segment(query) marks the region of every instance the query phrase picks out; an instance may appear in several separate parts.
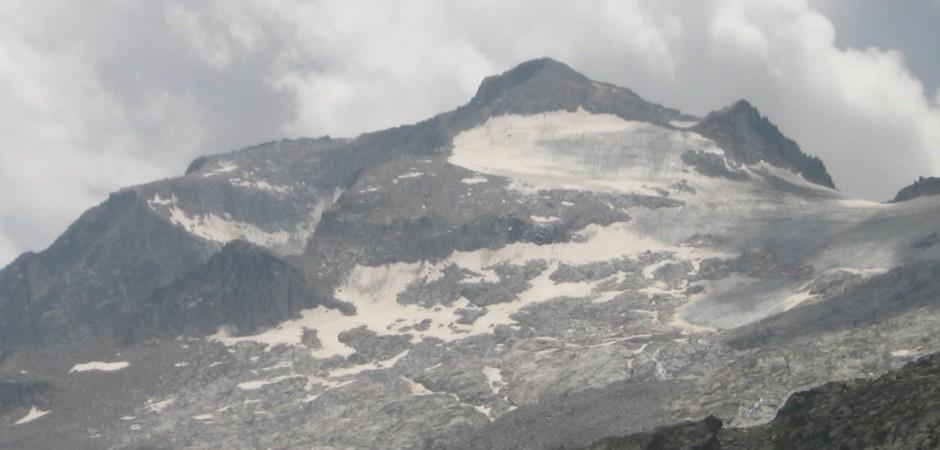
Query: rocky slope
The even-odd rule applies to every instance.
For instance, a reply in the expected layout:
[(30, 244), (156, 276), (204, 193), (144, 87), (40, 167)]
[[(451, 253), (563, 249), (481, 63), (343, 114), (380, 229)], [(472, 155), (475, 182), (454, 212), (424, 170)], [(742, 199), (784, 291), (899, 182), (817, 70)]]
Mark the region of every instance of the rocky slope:
[(485, 80), (469, 104), (419, 123), (343, 139), (290, 139), (196, 160), (183, 176), (124, 189), (83, 215), (49, 250), (22, 256), (0, 273), (0, 376), (28, 376), (48, 388), (7, 403), (0, 419), (0, 446), (15, 448), (295, 448), (545, 448), (585, 445), (596, 439), (712, 414), (734, 427), (769, 421), (790, 394), (831, 381), (880, 374), (939, 348), (936, 270), (940, 247), (931, 243), (940, 230), (940, 196), (884, 205), (852, 199), (834, 190), (822, 163), (804, 153), (745, 101), (699, 119), (644, 100), (630, 90), (590, 80), (558, 62), (542, 58)]
[(935, 448), (940, 446), (940, 355), (933, 355), (908, 364), (903, 368), (873, 379), (857, 379), (845, 382), (836, 382), (792, 395), (769, 424), (757, 427), (738, 429), (722, 427), (722, 421), (712, 416), (697, 422), (688, 422), (628, 436), (602, 439), (585, 448), (596, 450), (661, 449), (749, 449), (842, 448), (849, 449), (872, 448)]

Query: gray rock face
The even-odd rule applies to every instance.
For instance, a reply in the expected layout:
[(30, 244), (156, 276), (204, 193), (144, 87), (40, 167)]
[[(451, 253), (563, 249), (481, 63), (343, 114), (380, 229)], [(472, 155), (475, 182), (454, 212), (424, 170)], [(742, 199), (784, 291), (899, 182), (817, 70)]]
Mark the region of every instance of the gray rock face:
[[(940, 316), (935, 304), (940, 204), (930, 200), (878, 206), (836, 193), (821, 162), (805, 155), (749, 105), (740, 104), (700, 119), (643, 100), (629, 90), (589, 80), (557, 61), (535, 60), (485, 81), (469, 104), (419, 123), (344, 139), (289, 139), (194, 161), (184, 176), (125, 189), (84, 215), (48, 251), (24, 255), (0, 272), (0, 352), (0, 376), (28, 375), (50, 387), (36, 397), (49, 414), (0, 429), (0, 447), (155, 448), (534, 448), (586, 445), (601, 436), (638, 431), (676, 420), (714, 414), (733, 427), (767, 422), (791, 392), (834, 380), (880, 373), (940, 348), (940, 338), (930, 331)], [(12, 425), (28, 412), (20, 405), (2, 415)]]
[(794, 309), (743, 328), (733, 335), (729, 341), (730, 345), (737, 348), (751, 348), (763, 346), (773, 340), (791, 340), (803, 335), (830, 332), (879, 323), (912, 310), (933, 309), (938, 307), (940, 287), (940, 261), (935, 261), (905, 265), (846, 288), (832, 289), (833, 284), (837, 286), (844, 285), (843, 278), (826, 277), (811, 284), (811, 289), (819, 289), (824, 285), (823, 292), (837, 294), (825, 301)]
[(924, 196), (940, 195), (940, 178), (932, 177), (921, 177), (912, 184), (901, 189), (896, 195), (892, 202), (901, 202)]
[(265, 328), (273, 327), (286, 320), (297, 316), (301, 310), (321, 306), (340, 309), (347, 313), (354, 313), (354, 308), (339, 303), (332, 299), (316, 299), (300, 271), (267, 250), (239, 240), (230, 242), (204, 264), (168, 286), (157, 289), (151, 297), (144, 301), (128, 327), (120, 327), (114, 331), (121, 340), (139, 339), (153, 335), (176, 335), (182, 333), (201, 335), (211, 335), (221, 327), (227, 327), (232, 334), (239, 335), (251, 334)]
[(657, 429), (651, 432), (601, 439), (585, 448), (610, 450), (683, 448), (694, 449), (831, 448), (934, 448), (940, 444), (936, 399), (940, 383), (940, 359), (936, 355), (916, 361), (877, 379), (863, 379), (833, 383), (792, 395), (771, 423), (764, 426), (745, 429), (722, 428), (722, 421), (712, 416), (697, 422), (687, 422)]
[(822, 162), (817, 158), (808, 156), (801, 151), (795, 142), (785, 137), (766, 117), (762, 117), (758, 111), (745, 100), (741, 100), (722, 110), (711, 113), (692, 128), (705, 136), (712, 139), (728, 152), (736, 162), (746, 164), (753, 164), (763, 160), (771, 164), (793, 170), (811, 182), (831, 188), (835, 187)]
[(113, 195), (101, 205), (88, 211), (45, 251), (38, 254), (24, 254), (0, 272), (0, 350), (30, 345), (56, 344), (91, 337), (119, 322), (157, 287), (194, 268), (210, 254), (209, 248), (154, 214), (134, 190), (126, 190)]

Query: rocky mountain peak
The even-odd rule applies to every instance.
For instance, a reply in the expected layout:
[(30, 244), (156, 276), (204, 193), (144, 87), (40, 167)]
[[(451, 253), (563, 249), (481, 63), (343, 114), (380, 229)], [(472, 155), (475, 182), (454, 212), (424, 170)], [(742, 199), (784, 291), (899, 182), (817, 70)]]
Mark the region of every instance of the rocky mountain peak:
[(743, 164), (755, 164), (766, 162), (775, 166), (791, 170), (801, 175), (809, 181), (819, 185), (831, 188), (835, 186), (822, 161), (817, 158), (806, 155), (795, 142), (787, 137), (752, 105), (745, 100), (738, 100), (734, 104), (709, 114), (692, 129), (715, 141), (736, 161)]
[(630, 90), (605, 83), (596, 82), (566, 65), (550, 58), (542, 58), (525, 62), (502, 74), (488, 77), (482, 82), (476, 94), (467, 106), (470, 110), (489, 116), (512, 114), (528, 115), (559, 110), (573, 111), (581, 108), (594, 113), (614, 114), (628, 120), (637, 120), (666, 125), (669, 121), (692, 118), (676, 110), (646, 101)]
[(472, 102), (487, 102), (522, 86), (542, 89), (579, 91), (585, 94), (593, 89), (591, 80), (562, 63), (549, 58), (542, 58), (525, 62), (502, 74), (488, 77), (482, 82)]
[(918, 197), (940, 195), (940, 178), (934, 177), (919, 177), (919, 179), (912, 184), (901, 189), (891, 201), (892, 202), (900, 202), (910, 200)]

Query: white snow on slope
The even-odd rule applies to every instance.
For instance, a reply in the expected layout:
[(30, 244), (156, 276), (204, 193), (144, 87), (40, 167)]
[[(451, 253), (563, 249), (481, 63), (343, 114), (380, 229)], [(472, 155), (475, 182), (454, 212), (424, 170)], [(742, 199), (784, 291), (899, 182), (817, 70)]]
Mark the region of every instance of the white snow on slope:
[(501, 369), (489, 366), (485, 366), (482, 370), (482, 372), (486, 380), (487, 385), (489, 386), (491, 390), (494, 394), (498, 394), (504, 383), (500, 370)]
[(175, 403), (175, 398), (169, 398), (161, 401), (155, 401), (154, 399), (150, 399), (146, 402), (145, 407), (149, 412), (155, 413), (159, 413), (163, 412), (166, 408)]
[(509, 178), (512, 189), (529, 194), (545, 189), (560, 189), (659, 196), (666, 195), (693, 203), (722, 203), (735, 204), (742, 201), (765, 201), (768, 193), (780, 192), (773, 177), (781, 178), (805, 190), (816, 191), (820, 197), (845, 198), (836, 191), (810, 183), (796, 173), (764, 163), (734, 167), (725, 160), (726, 169), (749, 175), (748, 181), (733, 181), (727, 178), (706, 176), (682, 161), (682, 155), (689, 151), (724, 156), (725, 152), (712, 141), (693, 131), (670, 129), (646, 122), (628, 121), (610, 114), (594, 114), (580, 109), (574, 112), (558, 111), (528, 116), (507, 115), (490, 118), (484, 124), (455, 136), (449, 163), (481, 173)]
[(251, 223), (234, 220), (228, 213), (190, 214), (182, 209), (176, 196), (172, 195), (169, 199), (163, 198), (158, 194), (147, 202), (154, 211), (166, 210), (168, 214), (170, 222), (201, 238), (223, 244), (236, 239), (242, 239), (281, 254), (296, 254), (302, 252), (308, 239), (314, 232), (324, 212), (335, 203), (342, 191), (338, 188), (331, 198), (322, 198), (309, 212), (307, 220), (297, 224), (291, 229), (282, 229), (275, 231), (267, 231)]
[(201, 175), (206, 178), (207, 178), (224, 173), (233, 171), (238, 168), (237, 164), (232, 161), (219, 161), (216, 168)]
[(78, 364), (71, 368), (69, 373), (73, 373), (91, 371), (100, 371), (107, 372), (120, 370), (129, 367), (129, 363), (125, 361), (113, 362), (110, 363), (94, 361), (92, 362)]
[(248, 180), (240, 178), (231, 178), (228, 182), (234, 186), (237, 186), (249, 189), (257, 189), (271, 192), (275, 192), (285, 194), (289, 193), (292, 189), (290, 187), (277, 185), (273, 185), (263, 180)]
[(25, 416), (15, 422), (14, 425), (19, 425), (31, 422), (46, 415), (52, 411), (42, 411), (34, 406), (30, 410)]
[(689, 128), (699, 123), (699, 121), (670, 121), (670, 124), (678, 128)]
[(530, 216), (530, 218), (533, 222), (540, 223), (549, 223), (558, 221), (561, 218), (554, 216), (538, 216), (532, 215), (534, 216)]
[[(496, 250), (484, 249), (466, 252), (455, 252), (440, 262), (398, 263), (375, 267), (357, 265), (335, 293), (336, 298), (354, 304), (357, 315), (346, 316), (335, 310), (319, 307), (302, 311), (301, 318), (285, 322), (276, 328), (254, 336), (230, 337), (221, 331), (212, 337), (230, 346), (242, 341), (254, 341), (271, 346), (281, 344), (300, 345), (303, 329), (315, 329), (322, 347), (312, 352), (314, 357), (349, 356), (355, 351), (338, 340), (339, 334), (362, 326), (380, 335), (411, 334), (413, 343), (429, 337), (450, 341), (493, 331), (499, 325), (516, 325), (511, 315), (530, 305), (561, 297), (587, 297), (601, 294), (595, 291), (600, 281), (580, 283), (556, 283), (548, 278), (560, 264), (582, 264), (638, 255), (647, 251), (672, 254), (674, 259), (691, 261), (695, 265), (704, 258), (729, 256), (690, 247), (671, 245), (631, 232), (627, 224), (618, 223), (607, 226), (590, 225), (581, 232), (582, 241), (539, 246), (531, 243), (515, 243)], [(529, 283), (530, 287), (513, 301), (487, 306), (487, 313), (470, 325), (457, 323), (457, 309), (476, 308), (462, 297), (449, 306), (439, 305), (429, 309), (413, 304), (399, 304), (396, 297), (411, 284), (437, 278), (444, 269), (453, 264), (480, 274), (487, 279), (499, 279), (492, 267), (502, 263), (521, 265), (534, 260), (544, 260), (549, 267)], [(432, 325), (422, 332), (413, 327), (428, 319)]]
[(608, 192), (629, 192), (658, 196), (656, 189), (665, 189), (683, 179), (692, 179), (680, 157), (687, 150), (724, 154), (713, 142), (693, 132), (673, 130), (644, 122), (627, 121), (610, 114), (593, 114), (580, 109), (575, 112), (560, 111), (529, 116), (508, 115), (491, 118), (483, 125), (461, 133), (453, 139), (453, 153), (448, 159), (449, 163), (482, 173), (507, 177), (513, 182), (511, 187), (526, 192), (533, 192), (539, 189), (573, 189)]
[(256, 390), (270, 384), (275, 384), (281, 381), (296, 378), (305, 378), (305, 375), (292, 374), (261, 380), (256, 380), (245, 382), (239, 383), (236, 387), (242, 390)]

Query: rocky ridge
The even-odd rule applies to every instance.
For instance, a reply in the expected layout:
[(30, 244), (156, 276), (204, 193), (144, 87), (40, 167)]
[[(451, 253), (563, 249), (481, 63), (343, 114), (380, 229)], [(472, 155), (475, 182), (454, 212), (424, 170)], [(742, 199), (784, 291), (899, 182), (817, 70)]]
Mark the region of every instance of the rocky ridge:
[(936, 195), (940, 195), (940, 178), (932, 177), (919, 177), (919, 179), (912, 184), (901, 189), (891, 201), (894, 202), (900, 202), (909, 200), (920, 197)]

